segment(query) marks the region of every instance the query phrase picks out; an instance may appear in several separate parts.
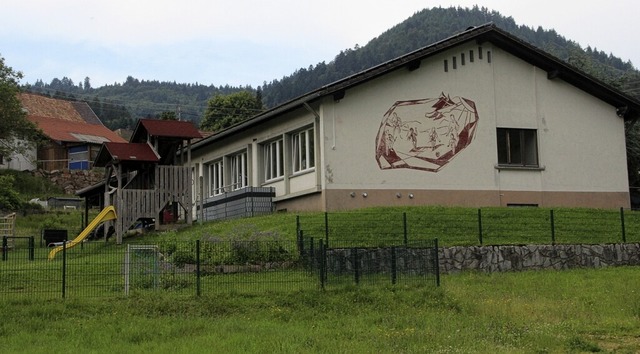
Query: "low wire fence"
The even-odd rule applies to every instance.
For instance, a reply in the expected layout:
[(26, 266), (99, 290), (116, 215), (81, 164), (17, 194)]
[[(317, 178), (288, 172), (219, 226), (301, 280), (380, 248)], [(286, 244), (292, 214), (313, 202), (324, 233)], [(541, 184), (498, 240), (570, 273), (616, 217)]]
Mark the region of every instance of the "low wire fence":
[(293, 291), (307, 289), (323, 289), (353, 284), (392, 284), (415, 282), (439, 285), (436, 241), (423, 241), (410, 245), (400, 245), (383, 248), (364, 247), (355, 242), (345, 242), (328, 247), (320, 240), (298, 238), (294, 241), (249, 240), (233, 241), (211, 239), (192, 241), (180, 241), (168, 239), (153, 243), (118, 245), (102, 241), (86, 242), (69, 249), (63, 244), (63, 249), (51, 257), (51, 248), (37, 247), (34, 238), (16, 238), (4, 237), (0, 267), (0, 297), (24, 296), (46, 298), (125, 296), (135, 293), (162, 291), (180, 295), (197, 295), (233, 292)]
[(390, 243), (408, 244), (412, 241), (438, 239), (442, 245), (450, 246), (467, 245), (496, 245), (534, 243), (538, 244), (613, 243), (640, 242), (640, 211), (620, 209), (616, 210), (588, 209), (564, 209), (558, 210), (539, 208), (489, 208), (485, 209), (451, 208), (443, 208), (424, 210), (413, 210), (406, 212), (347, 212), (299, 215), (296, 220), (296, 227), (298, 234), (324, 240), (325, 244), (331, 244), (345, 238), (361, 240), (362, 243), (375, 246)]

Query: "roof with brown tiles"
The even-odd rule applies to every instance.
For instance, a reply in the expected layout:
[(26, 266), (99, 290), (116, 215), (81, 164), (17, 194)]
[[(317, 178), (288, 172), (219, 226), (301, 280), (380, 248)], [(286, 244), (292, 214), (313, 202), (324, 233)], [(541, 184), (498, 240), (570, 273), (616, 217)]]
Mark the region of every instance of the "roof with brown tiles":
[(46, 136), (55, 141), (68, 142), (85, 142), (99, 144), (106, 142), (125, 142), (127, 141), (103, 125), (88, 124), (84, 122), (70, 121), (47, 117), (29, 115), (28, 119), (36, 124), (44, 132)]
[(134, 132), (131, 138), (131, 142), (140, 141), (146, 138), (146, 133), (152, 136), (158, 137), (186, 139), (199, 138), (203, 137), (192, 122), (184, 121), (167, 120), (145, 119), (140, 119), (135, 127)]
[(80, 122), (91, 124), (103, 124), (91, 109), (86, 102), (69, 101), (51, 98), (35, 94), (27, 93), (20, 93), (19, 98), (24, 109), (26, 109), (28, 116), (36, 116), (54, 118), (65, 121)]
[(103, 144), (95, 160), (95, 167), (104, 167), (110, 162), (114, 161), (123, 162), (158, 162), (160, 159), (153, 149), (147, 143), (120, 143), (108, 142)]
[(86, 102), (61, 100), (35, 94), (25, 93), (20, 93), (19, 98), (23, 107), (27, 112), (27, 118), (31, 121), (37, 124), (40, 129), (52, 140), (64, 142), (85, 142), (99, 144), (103, 142), (125, 142), (125, 140), (112, 131), (105, 127)]

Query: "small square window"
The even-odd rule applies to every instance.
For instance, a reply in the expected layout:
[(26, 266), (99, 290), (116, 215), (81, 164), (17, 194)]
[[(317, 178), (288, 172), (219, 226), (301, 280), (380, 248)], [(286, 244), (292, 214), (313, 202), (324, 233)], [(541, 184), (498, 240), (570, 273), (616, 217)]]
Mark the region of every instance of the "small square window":
[(537, 148), (537, 131), (534, 129), (523, 129), (497, 128), (498, 165), (508, 166), (539, 167)]

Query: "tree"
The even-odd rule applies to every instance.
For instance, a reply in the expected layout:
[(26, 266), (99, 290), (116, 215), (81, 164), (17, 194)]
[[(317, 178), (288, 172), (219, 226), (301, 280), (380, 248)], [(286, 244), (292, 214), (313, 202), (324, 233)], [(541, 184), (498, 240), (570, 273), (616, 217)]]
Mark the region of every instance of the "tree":
[(159, 118), (162, 120), (177, 120), (177, 117), (176, 112), (172, 111), (164, 111), (160, 114)]
[(87, 75), (84, 80), (84, 90), (86, 91), (90, 91), (92, 87), (91, 86), (90, 79)]
[(245, 90), (227, 95), (216, 95), (208, 101), (208, 105), (201, 123), (201, 129), (211, 131), (219, 131), (243, 121), (261, 112), (263, 107), (260, 99), (250, 92)]
[(0, 57), (0, 156), (8, 157), (13, 154), (22, 154), (42, 139), (42, 134), (35, 124), (26, 119), (26, 115), (18, 96), (20, 90), (18, 84), (18, 80), (22, 78), (22, 72), (16, 72), (10, 67), (5, 65), (4, 58)]

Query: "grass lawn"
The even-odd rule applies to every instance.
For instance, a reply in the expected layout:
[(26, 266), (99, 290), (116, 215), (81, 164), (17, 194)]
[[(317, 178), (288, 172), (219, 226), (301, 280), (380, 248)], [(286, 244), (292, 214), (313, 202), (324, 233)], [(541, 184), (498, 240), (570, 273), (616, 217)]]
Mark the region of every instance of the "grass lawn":
[(311, 290), (257, 294), (223, 293), (199, 298), (139, 293), (128, 298), (51, 300), (11, 299), (0, 303), (0, 353), (122, 353), (137, 352), (160, 353), (315, 353), (319, 352), (368, 353), (480, 352), (525, 353), (607, 352), (632, 353), (640, 351), (640, 268), (625, 267), (592, 270), (550, 271), (491, 274), (469, 273), (444, 276), (440, 289), (429, 286), (389, 287), (351, 286), (327, 291)]

